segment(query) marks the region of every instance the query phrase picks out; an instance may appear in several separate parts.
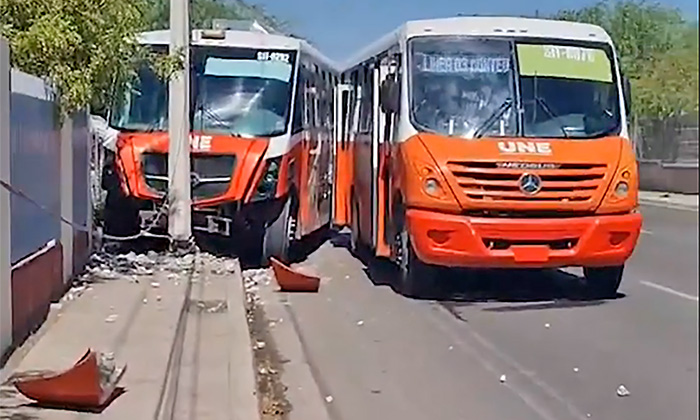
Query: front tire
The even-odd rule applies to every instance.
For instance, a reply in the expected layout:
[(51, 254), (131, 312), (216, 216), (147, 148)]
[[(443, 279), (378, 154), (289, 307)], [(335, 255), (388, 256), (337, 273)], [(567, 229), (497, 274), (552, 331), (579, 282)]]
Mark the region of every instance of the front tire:
[(261, 265), (267, 266), (271, 256), (284, 263), (288, 263), (291, 258), (291, 250), (296, 228), (296, 209), (292, 195), (285, 202), (282, 211), (274, 221), (264, 229), (262, 241), (262, 248)]
[(418, 257), (415, 252), (408, 233), (405, 227), (402, 227), (396, 238), (398, 255), (396, 257), (399, 268), (400, 276), (400, 292), (405, 296), (413, 298), (430, 298), (434, 296), (437, 289), (436, 284), (436, 268), (421, 261)]
[(613, 298), (617, 296), (617, 291), (621, 283), (624, 269), (624, 265), (619, 266), (601, 267), (584, 267), (584, 275), (586, 282), (586, 291), (591, 297), (604, 299), (607, 298)]

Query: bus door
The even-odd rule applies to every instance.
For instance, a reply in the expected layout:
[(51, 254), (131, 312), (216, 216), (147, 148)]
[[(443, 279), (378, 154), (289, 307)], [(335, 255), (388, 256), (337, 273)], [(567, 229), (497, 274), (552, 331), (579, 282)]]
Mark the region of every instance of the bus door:
[(316, 165), (318, 188), (316, 200), (318, 215), (318, 221), (315, 227), (317, 229), (332, 222), (333, 202), (333, 172), (334, 160), (333, 156), (334, 138), (333, 134), (335, 129), (334, 112), (333, 101), (334, 93), (329, 79), (323, 79), (321, 86), (319, 110), (320, 124), (318, 128), (319, 152), (321, 156), (316, 156)]
[[(375, 106), (377, 114), (377, 141), (378, 145), (376, 187), (376, 229), (375, 233), (376, 255), (389, 257), (391, 253), (390, 246), (392, 233), (390, 227), (392, 204), (391, 194), (392, 188), (392, 167), (394, 152), (394, 142), (397, 126), (397, 115), (384, 111), (378, 101)], [(381, 94), (382, 87), (387, 80), (400, 81), (399, 66), (400, 58), (397, 54), (391, 53), (382, 59), (378, 70), (377, 95)]]
[(376, 190), (377, 137), (376, 132), (375, 91), (374, 86), (377, 75), (374, 70), (374, 66), (366, 64), (359, 67), (352, 76), (355, 83), (356, 97), (353, 108), (352, 162), (351, 211), (351, 227), (355, 240), (373, 248), (375, 235), (374, 219), (376, 198), (375, 194)]
[(350, 187), (352, 183), (351, 152), (349, 137), (351, 115), (349, 115), (352, 87), (347, 84), (340, 84), (336, 86), (334, 98), (334, 119), (335, 117), (333, 146), (334, 168), (333, 196), (334, 202), (332, 219), (335, 226), (346, 226), (349, 220), (349, 199)]

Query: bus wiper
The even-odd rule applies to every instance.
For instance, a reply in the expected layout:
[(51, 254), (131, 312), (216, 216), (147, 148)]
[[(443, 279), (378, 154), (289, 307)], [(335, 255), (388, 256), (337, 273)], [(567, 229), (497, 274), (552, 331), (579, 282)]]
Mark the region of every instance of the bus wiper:
[[(217, 114), (209, 108), (204, 107), (204, 105), (200, 105), (198, 108), (216, 123), (221, 126), (226, 127), (226, 130), (229, 135), (239, 137), (242, 135), (230, 129), (228, 122), (223, 119)], [(203, 126), (203, 121), (202, 124)]]
[(567, 133), (565, 128), (558, 119), (559, 118), (551, 109), (541, 97), (535, 97), (536, 103), (541, 105), (541, 106), (550, 117), (552, 120), (556, 120), (558, 127), (562, 132), (565, 138), (570, 138), (569, 134)]
[(491, 127), (495, 121), (499, 119), (505, 112), (511, 108), (513, 104), (513, 100), (510, 98), (508, 98), (487, 118), (485, 122), (480, 125), (475, 131), (474, 138), (481, 138), (485, 130)]

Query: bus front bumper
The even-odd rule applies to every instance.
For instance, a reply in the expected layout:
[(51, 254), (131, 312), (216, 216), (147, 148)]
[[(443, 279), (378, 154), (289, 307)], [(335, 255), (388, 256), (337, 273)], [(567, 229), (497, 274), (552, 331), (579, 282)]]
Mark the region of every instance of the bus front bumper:
[(584, 266), (593, 267), (622, 265), (630, 257), (637, 243), (641, 229), (642, 217), (639, 213), (579, 217), (575, 218), (540, 218), (534, 219), (484, 218), (463, 216), (416, 209), (409, 209), (406, 214), (408, 230), (417, 256), (425, 263), (451, 267), (502, 268), (544, 268), (574, 266)]

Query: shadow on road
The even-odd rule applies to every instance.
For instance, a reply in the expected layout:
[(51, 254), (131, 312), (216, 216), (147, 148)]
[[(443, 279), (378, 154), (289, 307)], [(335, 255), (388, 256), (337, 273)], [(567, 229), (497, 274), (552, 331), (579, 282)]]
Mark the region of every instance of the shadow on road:
[[(263, 267), (260, 259), (261, 251), (256, 247), (252, 247), (251, 244), (256, 244), (257, 238), (241, 236), (233, 240), (230, 238), (223, 238), (210, 235), (197, 235), (197, 245), (204, 251), (222, 257), (238, 257), (242, 268), (245, 269), (255, 269)], [(289, 264), (302, 262), (333, 236), (333, 231), (328, 228), (322, 228), (306, 236), (301, 240), (295, 242), (291, 252)]]
[[(437, 289), (428, 300), (438, 301), (448, 308), (456, 308), (482, 302), (503, 302), (518, 303), (518, 305), (501, 306), (496, 308), (483, 308), (487, 311), (504, 312), (569, 307), (592, 306), (604, 304), (606, 300), (592, 299), (588, 296), (585, 287), (585, 280), (580, 276), (560, 270), (451, 269), (440, 269), (439, 277), (441, 281)], [(395, 292), (399, 293), (398, 282), (399, 276), (395, 265), (387, 260), (375, 258), (367, 252), (352, 253), (366, 266), (362, 269), (375, 286), (390, 286)], [(331, 239), (332, 246), (350, 249), (350, 241), (349, 234), (341, 233)], [(615, 299), (624, 298), (624, 294), (618, 293)], [(521, 303), (532, 303), (525, 306)]]

